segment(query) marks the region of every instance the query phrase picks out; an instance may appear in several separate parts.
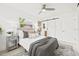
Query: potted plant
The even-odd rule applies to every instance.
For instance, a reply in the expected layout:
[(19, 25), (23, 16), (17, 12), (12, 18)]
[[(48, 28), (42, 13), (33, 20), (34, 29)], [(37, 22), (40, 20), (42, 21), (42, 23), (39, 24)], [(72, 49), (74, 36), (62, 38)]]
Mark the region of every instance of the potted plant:
[(19, 19), (20, 27), (22, 28), (26, 25), (25, 20), (25, 19), (20, 17)]

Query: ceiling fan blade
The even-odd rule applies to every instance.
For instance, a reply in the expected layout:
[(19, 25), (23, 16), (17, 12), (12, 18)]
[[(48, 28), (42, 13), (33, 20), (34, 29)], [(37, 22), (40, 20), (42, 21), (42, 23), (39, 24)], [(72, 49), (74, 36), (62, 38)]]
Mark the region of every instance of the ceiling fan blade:
[(52, 11), (56, 9), (54, 8), (47, 8), (44, 10), (47, 10)]

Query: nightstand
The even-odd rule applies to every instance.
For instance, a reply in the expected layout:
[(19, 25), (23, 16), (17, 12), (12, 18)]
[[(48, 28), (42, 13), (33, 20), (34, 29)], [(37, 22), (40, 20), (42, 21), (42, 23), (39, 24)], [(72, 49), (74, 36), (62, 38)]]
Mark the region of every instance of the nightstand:
[(10, 51), (16, 48), (18, 48), (18, 36), (7, 36), (6, 39), (6, 45), (7, 51)]

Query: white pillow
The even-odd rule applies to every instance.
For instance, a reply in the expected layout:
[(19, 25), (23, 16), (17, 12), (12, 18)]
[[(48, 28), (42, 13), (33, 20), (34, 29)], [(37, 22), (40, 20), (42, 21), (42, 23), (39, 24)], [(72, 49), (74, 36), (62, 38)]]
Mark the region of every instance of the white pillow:
[(19, 30), (18, 29), (19, 39), (23, 39), (24, 36), (23, 31)]

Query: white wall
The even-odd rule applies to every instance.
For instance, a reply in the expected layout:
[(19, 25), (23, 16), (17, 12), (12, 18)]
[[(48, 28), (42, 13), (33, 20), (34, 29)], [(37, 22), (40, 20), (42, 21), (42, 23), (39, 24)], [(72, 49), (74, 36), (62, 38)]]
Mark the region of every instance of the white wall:
[[(78, 53), (79, 51), (79, 45), (78, 47), (79, 43), (79, 38), (78, 34), (79, 32), (78, 27), (79, 29), (78, 25), (79, 23), (77, 15), (78, 11), (77, 13), (77, 9), (76, 5), (74, 5), (69, 8), (69, 6), (67, 5), (62, 5), (62, 7), (66, 6), (67, 9), (64, 9), (60, 8), (62, 9), (58, 14), (56, 12), (55, 14), (57, 14), (57, 15), (54, 16), (59, 16), (57, 17), (61, 18), (55, 21), (50, 21), (48, 24), (48, 30), (49, 28), (48, 33), (54, 37), (55, 37), (59, 40), (66, 42), (68, 43), (66, 44), (69, 44), (74, 47), (74, 48)], [(54, 13), (52, 14), (53, 15), (54, 15)], [(60, 6), (60, 5), (59, 4), (59, 6)], [(78, 10), (79, 10), (79, 9), (78, 8)], [(51, 26), (51, 24), (52, 24), (52, 25)], [(52, 29), (53, 29), (53, 30), (52, 31)]]
[[(34, 6), (33, 7), (36, 5), (34, 4), (10, 4), (2, 3), (4, 4), (0, 4), (0, 24), (2, 27), (4, 31), (2, 35), (0, 35), (0, 51), (7, 49), (6, 48), (6, 36), (5, 32), (9, 30), (13, 30), (18, 29), (16, 28), (20, 25), (18, 25), (19, 19), (19, 17), (23, 17), (24, 18), (28, 21), (30, 21), (35, 22), (33, 20), (34, 18), (32, 17), (35, 17), (30, 14), (31, 10), (33, 13), (33, 9), (32, 8), (30, 9), (28, 8)], [(34, 8), (36, 9), (38, 8), (36, 7)], [(27, 8), (25, 8), (26, 6)], [(28, 6), (29, 6), (30, 7), (28, 7)]]
[(4, 30), (6, 23), (4, 20), (5, 20), (5, 18), (0, 16), (0, 27), (2, 27), (3, 31), (3, 33), (0, 33), (0, 51), (7, 49), (6, 48), (6, 42), (5, 37)]
[(76, 26), (76, 30), (75, 28), (76, 32), (75, 30), (76, 34), (76, 39), (77, 37), (76, 41), (77, 39), (75, 46), (75, 50), (76, 48), (79, 53), (79, 6), (77, 9), (76, 15), (77, 14)]

